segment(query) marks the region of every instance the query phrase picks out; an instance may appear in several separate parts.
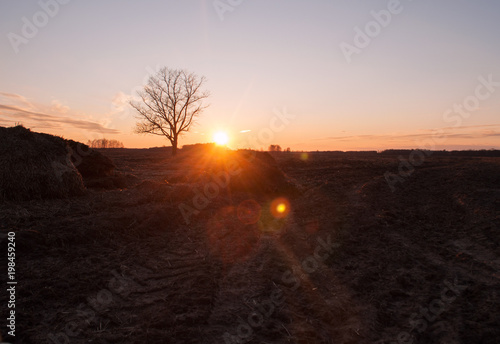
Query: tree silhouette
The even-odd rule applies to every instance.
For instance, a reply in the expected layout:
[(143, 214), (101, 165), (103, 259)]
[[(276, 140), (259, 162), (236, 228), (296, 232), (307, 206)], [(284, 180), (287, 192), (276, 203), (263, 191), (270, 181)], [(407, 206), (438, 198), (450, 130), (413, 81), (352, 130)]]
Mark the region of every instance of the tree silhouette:
[(88, 140), (87, 145), (91, 148), (124, 148), (124, 146), (122, 142), (115, 140), (109, 140), (105, 138), (100, 139)]
[(268, 149), (269, 151), (274, 152), (281, 152), (282, 150), (281, 146), (279, 145), (270, 145)]
[(203, 105), (203, 100), (209, 96), (208, 92), (201, 90), (207, 80), (203, 77), (199, 77), (195, 74), (182, 70), (175, 70), (164, 67), (155, 74), (150, 77), (146, 86), (138, 94), (141, 99), (140, 101), (130, 101), (130, 105), (138, 112), (138, 117), (139, 121), (136, 125), (135, 132), (165, 136), (170, 142), (172, 146), (172, 155), (176, 156), (178, 144), (179, 135), (189, 130), (194, 119), (207, 107)]

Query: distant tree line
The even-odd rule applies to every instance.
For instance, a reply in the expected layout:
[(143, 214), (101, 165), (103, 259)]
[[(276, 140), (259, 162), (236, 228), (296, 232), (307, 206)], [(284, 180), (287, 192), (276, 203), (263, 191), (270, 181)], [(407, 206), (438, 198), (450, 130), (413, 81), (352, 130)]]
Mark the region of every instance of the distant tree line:
[[(444, 150), (420, 150), (427, 155), (440, 156), (462, 156), (485, 157), (500, 157), (500, 151), (493, 148), (488, 150), (484, 149), (478, 150), (454, 150), (450, 151)], [(378, 154), (383, 155), (387, 155), (391, 156), (398, 155), (405, 155), (409, 154), (414, 150), (406, 149), (390, 149), (382, 151)]]
[[(273, 152), (282, 152), (283, 150), (281, 146), (279, 145), (270, 145), (268, 149), (268, 151)], [(291, 152), (291, 150), (288, 146), (288, 148), (286, 148), (285, 152)]]
[(115, 140), (110, 140), (104, 138), (100, 139), (88, 140), (87, 145), (92, 148), (124, 148), (124, 144), (122, 142)]

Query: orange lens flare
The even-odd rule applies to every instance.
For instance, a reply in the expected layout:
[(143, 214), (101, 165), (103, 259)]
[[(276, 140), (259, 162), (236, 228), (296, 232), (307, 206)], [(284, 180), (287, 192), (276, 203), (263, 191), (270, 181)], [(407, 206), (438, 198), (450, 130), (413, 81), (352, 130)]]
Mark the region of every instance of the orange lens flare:
[(290, 206), (290, 202), (285, 198), (281, 197), (276, 199), (271, 202), (270, 210), (272, 214), (275, 218), (281, 219), (286, 217), (290, 212), (291, 208)]
[(238, 206), (237, 211), (237, 215), (239, 220), (244, 224), (256, 224), (259, 220), (261, 216), (261, 206), (254, 200), (245, 200)]
[(210, 251), (214, 255), (219, 257), (223, 263), (233, 264), (233, 263), (245, 261), (258, 243), (259, 242), (260, 232), (257, 225), (246, 225), (241, 223), (237, 217), (237, 209), (234, 207), (226, 207), (218, 210), (212, 218), (207, 222), (206, 229), (206, 234), (208, 239)]

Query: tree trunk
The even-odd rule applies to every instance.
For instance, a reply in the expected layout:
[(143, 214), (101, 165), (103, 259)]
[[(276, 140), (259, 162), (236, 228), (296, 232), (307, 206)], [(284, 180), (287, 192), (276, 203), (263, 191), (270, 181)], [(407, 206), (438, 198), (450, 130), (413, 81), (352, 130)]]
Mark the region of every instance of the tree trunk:
[(178, 145), (177, 138), (175, 138), (172, 142), (171, 140), (172, 148), (172, 156), (176, 156), (177, 152)]

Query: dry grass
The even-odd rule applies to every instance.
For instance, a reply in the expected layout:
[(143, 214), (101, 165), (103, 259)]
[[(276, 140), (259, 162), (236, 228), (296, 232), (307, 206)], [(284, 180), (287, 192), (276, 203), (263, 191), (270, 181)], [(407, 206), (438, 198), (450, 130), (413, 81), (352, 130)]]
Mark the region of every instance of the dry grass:
[(0, 200), (14, 201), (46, 198), (65, 197), (84, 194), (85, 189), (81, 176), (76, 169), (70, 159), (70, 152), (64, 139), (49, 135), (32, 132), (21, 126), (9, 128), (0, 128)]

